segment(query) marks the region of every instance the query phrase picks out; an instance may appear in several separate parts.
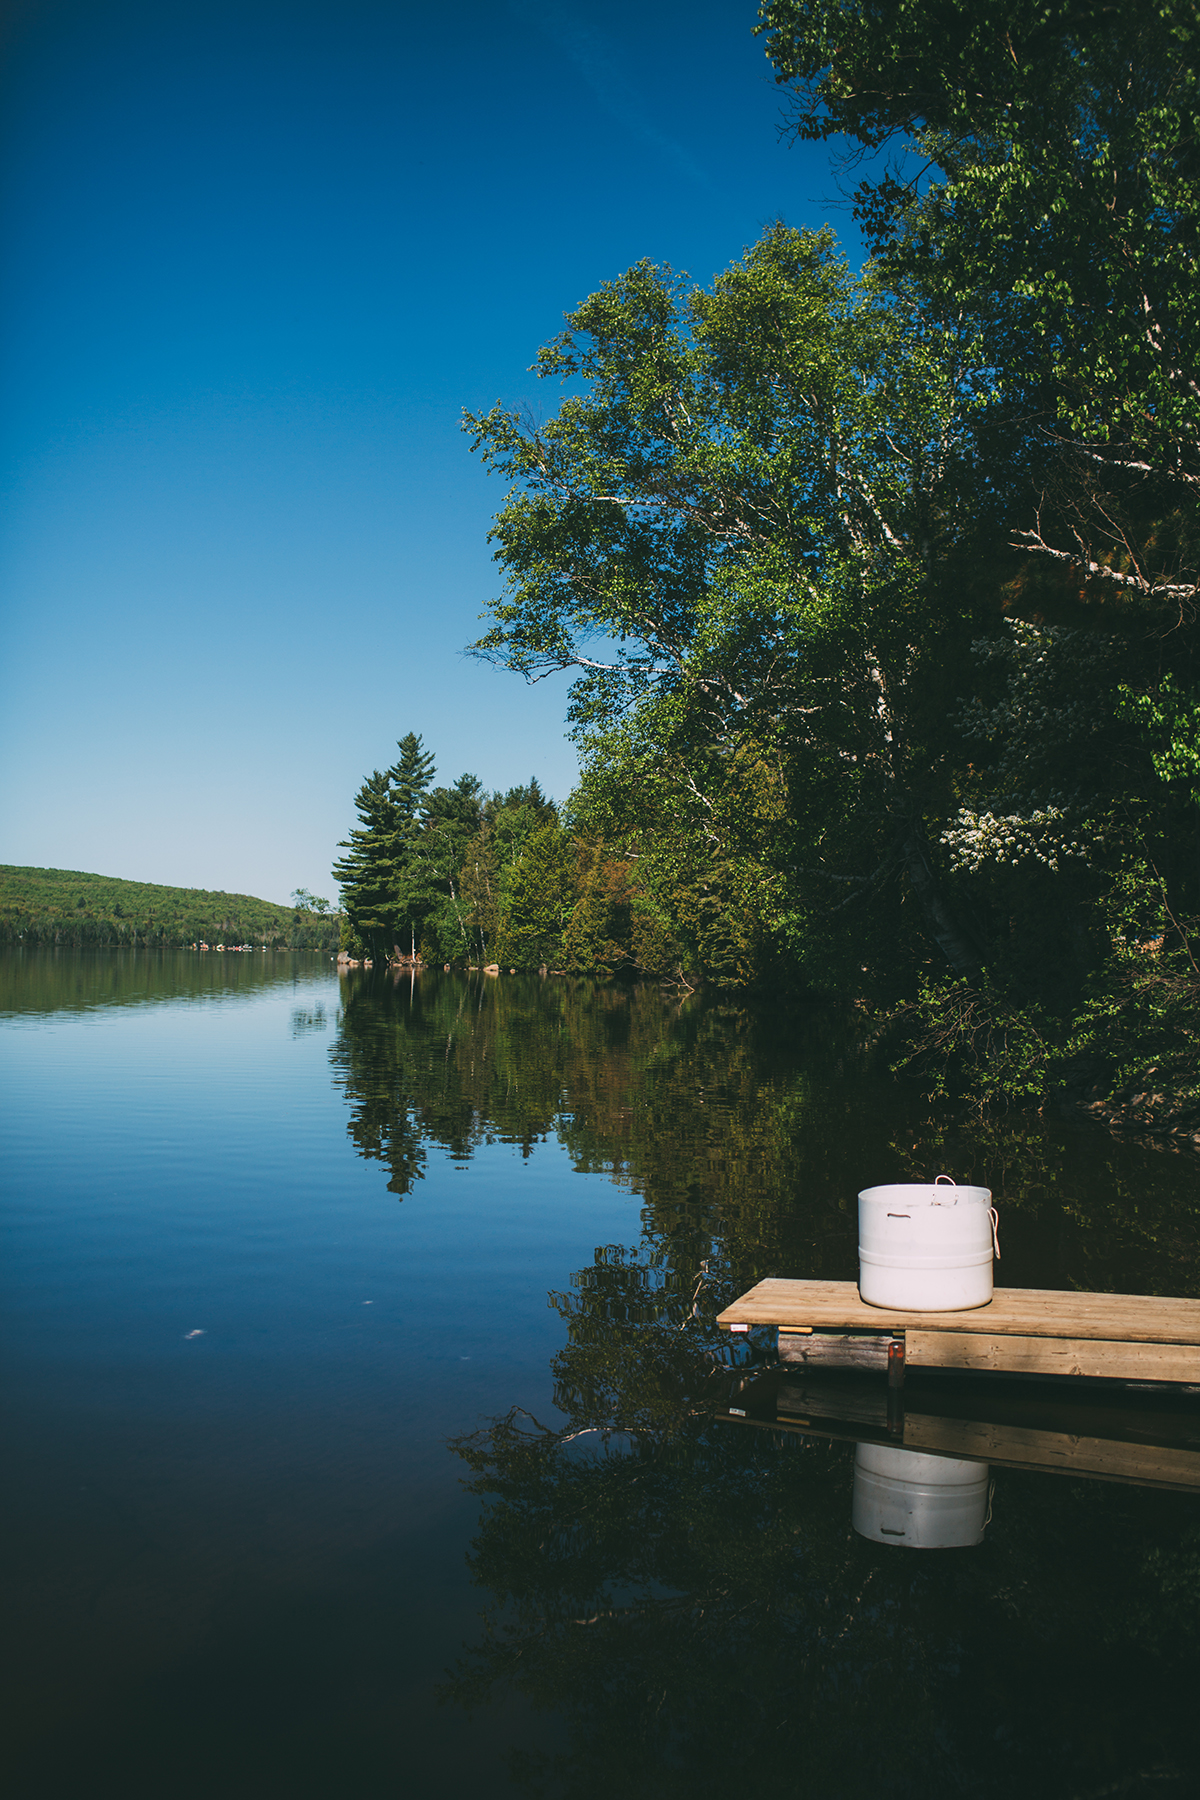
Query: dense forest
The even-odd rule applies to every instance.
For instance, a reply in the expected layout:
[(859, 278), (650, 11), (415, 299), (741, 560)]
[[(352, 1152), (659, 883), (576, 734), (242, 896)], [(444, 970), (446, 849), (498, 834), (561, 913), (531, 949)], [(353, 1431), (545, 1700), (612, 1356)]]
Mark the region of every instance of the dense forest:
[(129, 881), (85, 872), (0, 865), (0, 944), (53, 945), (87, 948), (130, 946), (185, 947), (198, 943), (327, 951), (337, 949), (339, 922), (328, 910), (328, 905), (297, 889), (295, 906), (279, 905), (250, 896)]
[(856, 1001), (934, 1090), (1038, 1105), (1055, 1092), (1160, 1129), (1200, 1130), (1200, 687), (1196, 605), (1200, 584), (1200, 98), (1195, 7), (1173, 0), (1127, 9), (1026, 0), (1009, 5), (777, 0), (759, 18), (795, 135), (839, 142), (870, 255), (855, 276), (831, 234), (774, 225), (705, 287), (642, 262), (579, 305), (534, 365), (564, 396), (543, 424), (500, 406), (465, 422), (483, 462), (511, 485), (492, 532), (505, 589), (474, 652), (531, 680), (571, 670), (570, 726), (581, 751), (582, 781), (559, 812), (533, 787), (487, 798), (472, 776), (437, 790), (417, 739), (364, 787), (344, 864), (349, 943), (504, 966), (579, 969)]

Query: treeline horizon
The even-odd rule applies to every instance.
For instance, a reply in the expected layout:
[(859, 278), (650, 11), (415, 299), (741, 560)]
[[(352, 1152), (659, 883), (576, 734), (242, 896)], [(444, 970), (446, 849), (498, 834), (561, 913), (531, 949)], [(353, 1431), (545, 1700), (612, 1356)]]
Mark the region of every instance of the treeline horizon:
[(242, 944), (292, 950), (335, 951), (338, 943), (338, 920), (304, 905), (287, 907), (247, 895), (132, 881), (88, 872), (0, 864), (0, 945), (47, 946), (100, 949), (126, 947), (186, 948), (198, 942)]

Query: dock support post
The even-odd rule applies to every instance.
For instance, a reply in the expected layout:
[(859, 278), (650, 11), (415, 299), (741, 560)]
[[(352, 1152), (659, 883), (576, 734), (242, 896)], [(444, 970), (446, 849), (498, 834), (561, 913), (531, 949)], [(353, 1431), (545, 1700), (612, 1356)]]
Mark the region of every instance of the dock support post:
[(887, 1429), (889, 1436), (904, 1438), (904, 1395), (903, 1391), (906, 1345), (903, 1337), (893, 1337), (888, 1345), (887, 1366)]

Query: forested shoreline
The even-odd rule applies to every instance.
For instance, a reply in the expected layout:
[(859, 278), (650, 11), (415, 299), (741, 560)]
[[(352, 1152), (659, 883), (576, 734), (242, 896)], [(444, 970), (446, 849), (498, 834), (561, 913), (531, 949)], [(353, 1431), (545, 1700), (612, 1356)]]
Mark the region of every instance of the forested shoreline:
[(342, 949), (374, 963), (412, 959), (469, 968), (497, 966), (589, 975), (669, 978), (690, 986), (680, 961), (681, 954), (651, 896), (636, 884), (629, 861), (573, 828), (571, 813), (545, 794), (535, 776), (525, 785), (487, 793), (478, 777), (466, 772), (450, 786), (433, 786), (434, 758), (412, 732), (399, 742), (400, 757), (387, 771), (374, 771), (355, 799), (360, 823), (342, 847), (347, 853), (333, 868), (343, 895)]
[(487, 796), (473, 776), (433, 790), (418, 739), (364, 789), (343, 864), (347, 945), (451, 961), (622, 974), (856, 1003), (928, 1090), (991, 1105), (1042, 1105), (1055, 1096), (1192, 1142), (1200, 1131), (1200, 689), (1196, 626), (1200, 571), (1200, 94), (1195, 10), (1171, 0), (1145, 7), (854, 5), (777, 0), (758, 23), (798, 137), (848, 143), (869, 260), (853, 275), (832, 234), (775, 225), (705, 287), (649, 262), (635, 265), (577, 307), (534, 366), (564, 397), (544, 423), (501, 406), (465, 421), (476, 451), (510, 486), (492, 534), (505, 587), (473, 652), (531, 680), (571, 671), (570, 727), (581, 752), (582, 781), (560, 810), (535, 788)]
[(707, 284), (641, 261), (576, 306), (533, 366), (560, 394), (542, 417), (501, 405), (465, 418), (473, 449), (508, 486), (491, 533), (501, 585), (473, 654), (531, 682), (566, 673), (581, 775), (574, 793), (553, 800), (537, 781), (497, 790), (473, 773), (439, 785), (432, 750), (409, 731), (392, 766), (367, 777), (337, 867), (344, 914), (298, 891), (291, 909), (242, 896), (119, 882), (80, 872), (7, 868), (0, 893), (0, 942), (88, 947), (235, 942), (345, 951), (355, 959), (552, 972), (855, 1009), (863, 1035), (927, 1093), (990, 1108), (1068, 1104), (1174, 1143), (1200, 1145), (1200, 201), (1200, 22), (1181, 0), (1128, 8), (1018, 0), (1002, 9), (920, 0), (765, 0), (757, 21), (795, 136), (833, 144), (869, 254), (854, 272), (832, 233), (773, 223)]
[(329, 952), (338, 946), (338, 918), (318, 909), (323, 904), (298, 891), (299, 905), (283, 906), (246, 895), (137, 882), (80, 871), (0, 865), (0, 945), (32, 947), (55, 946), (83, 949), (133, 947), (181, 948), (201, 943)]

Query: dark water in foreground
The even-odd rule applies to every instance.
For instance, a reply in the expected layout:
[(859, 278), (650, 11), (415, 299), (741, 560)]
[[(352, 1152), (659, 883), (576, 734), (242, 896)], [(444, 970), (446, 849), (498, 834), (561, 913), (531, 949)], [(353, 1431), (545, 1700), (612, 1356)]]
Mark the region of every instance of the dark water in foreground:
[(905, 1088), (863, 1071), (837, 1021), (817, 1014), (788, 1028), (712, 1003), (529, 979), (338, 977), (318, 957), (43, 953), (0, 962), (7, 1240), (4, 1280), (7, 1792), (24, 1797), (592, 1796), (693, 1796), (734, 1789), (813, 1797), (1189, 1794), (1200, 1786), (1194, 1702), (1200, 1591), (1200, 1499), (1191, 1494), (999, 1468), (983, 1544), (921, 1554), (869, 1542), (849, 1529), (853, 1443), (796, 1430), (742, 1429), (713, 1410), (730, 1392), (714, 1313), (764, 1274), (854, 1276), (858, 1187), (946, 1171), (993, 1187), (1001, 1214), (1005, 1284), (1200, 1294), (1200, 1164), (1038, 1117), (981, 1125), (927, 1113)]

